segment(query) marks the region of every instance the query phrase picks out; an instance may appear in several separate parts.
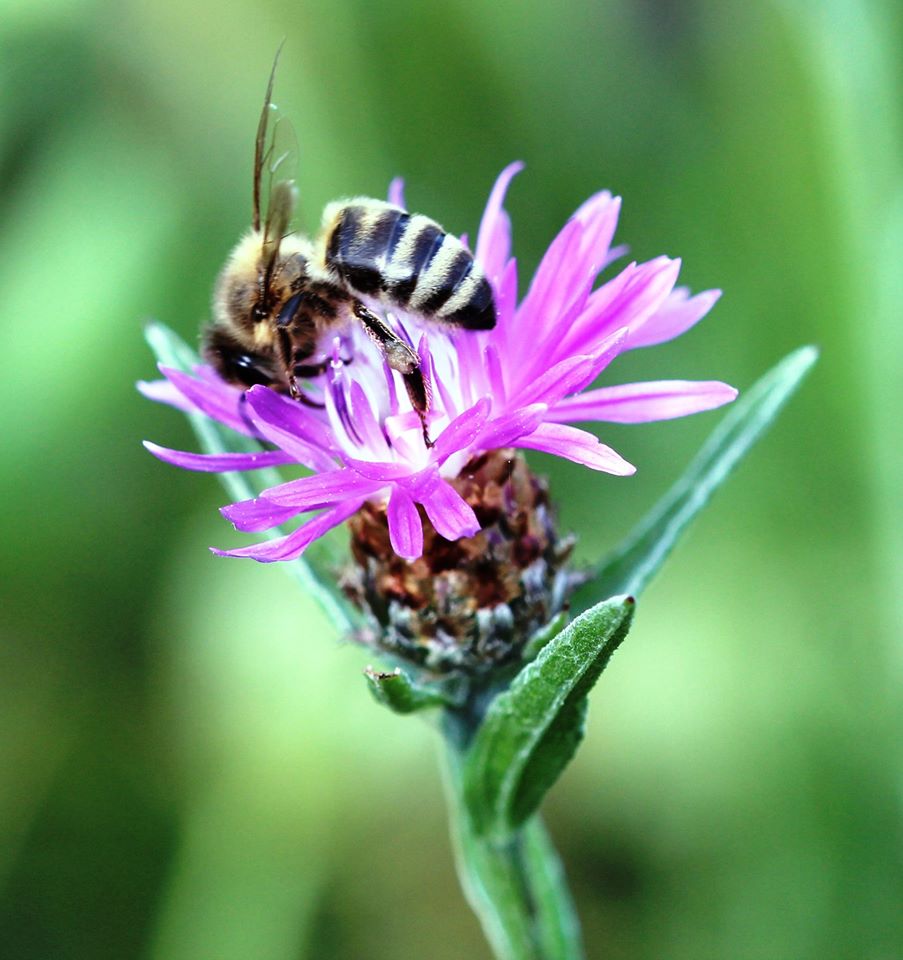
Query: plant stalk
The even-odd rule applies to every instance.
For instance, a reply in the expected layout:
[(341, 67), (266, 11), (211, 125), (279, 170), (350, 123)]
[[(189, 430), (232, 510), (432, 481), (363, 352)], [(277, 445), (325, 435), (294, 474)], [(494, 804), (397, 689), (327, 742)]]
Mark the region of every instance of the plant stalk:
[(457, 871), (466, 898), (479, 919), (497, 960), (584, 960), (579, 925), (559, 858), (539, 817), (535, 815), (522, 827), (503, 839), (481, 836), (476, 832), (462, 796), (460, 770), (462, 759), (461, 747), (446, 738), (445, 782)]

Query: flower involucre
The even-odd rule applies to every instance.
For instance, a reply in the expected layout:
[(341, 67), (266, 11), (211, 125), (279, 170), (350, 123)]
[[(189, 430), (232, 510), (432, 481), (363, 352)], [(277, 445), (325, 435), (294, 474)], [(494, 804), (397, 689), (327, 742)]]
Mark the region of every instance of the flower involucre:
[[(504, 194), (520, 163), (504, 169), (490, 195), (479, 230), (475, 253), (495, 291), (498, 321), (492, 331), (466, 331), (423, 322), (415, 315), (393, 310), (385, 319), (417, 350), (431, 391), (429, 430), (435, 445), (425, 445), (420, 423), (397, 373), (388, 367), (358, 324), (351, 324), (323, 348), (333, 359), (328, 371), (305, 386), (305, 394), (319, 406), (303, 404), (262, 385), (243, 391), (222, 381), (209, 367), (198, 366), (193, 375), (163, 367), (164, 380), (140, 385), (145, 395), (185, 410), (198, 411), (262, 443), (260, 453), (203, 455), (145, 444), (159, 459), (191, 470), (228, 471), (295, 464), (311, 473), (264, 490), (258, 498), (227, 505), (222, 512), (238, 530), (254, 534), (282, 525), (302, 514), (314, 514), (285, 536), (216, 554), (268, 562), (295, 559), (317, 538), (360, 512), (355, 529), (369, 528), (365, 518), (384, 517), (390, 548), (401, 560), (414, 561), (424, 553), (424, 523), (429, 540), (457, 541), (478, 534), (482, 524), (460, 481), (481, 457), (501, 450), (524, 449), (545, 451), (598, 471), (626, 477), (636, 469), (589, 432), (571, 424), (588, 421), (636, 423), (669, 419), (718, 407), (734, 399), (736, 390), (722, 382), (672, 380), (588, 388), (621, 352), (668, 341), (689, 329), (711, 309), (720, 291), (707, 291), (693, 296), (675, 285), (681, 261), (665, 257), (627, 266), (597, 287), (598, 274), (621, 254), (611, 247), (621, 200), (603, 191), (582, 204), (548, 248), (524, 298), (517, 304), (517, 266), (511, 255), (510, 221), (503, 207)], [(367, 306), (384, 315), (377, 301)]]

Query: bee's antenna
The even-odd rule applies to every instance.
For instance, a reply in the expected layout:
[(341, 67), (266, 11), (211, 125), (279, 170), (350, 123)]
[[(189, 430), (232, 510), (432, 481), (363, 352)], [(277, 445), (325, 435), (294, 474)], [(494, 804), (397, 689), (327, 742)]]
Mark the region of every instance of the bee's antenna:
[(261, 223), (261, 189), (262, 173), (266, 152), (266, 137), (275, 76), (280, 55), (286, 42), (283, 38), (276, 52), (267, 86), (264, 102), (257, 129), (253, 174), (253, 205), (252, 226), (255, 231), (259, 231)]

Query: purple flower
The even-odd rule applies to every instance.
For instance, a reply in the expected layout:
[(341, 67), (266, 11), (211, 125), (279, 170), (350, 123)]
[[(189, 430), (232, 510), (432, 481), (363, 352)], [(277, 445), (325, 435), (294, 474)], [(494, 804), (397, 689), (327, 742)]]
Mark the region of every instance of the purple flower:
[[(475, 535), (481, 527), (472, 508), (449, 483), (476, 454), (509, 447), (546, 451), (599, 471), (626, 477), (636, 469), (592, 434), (571, 424), (580, 421), (636, 423), (669, 419), (711, 409), (733, 400), (737, 391), (722, 382), (672, 380), (588, 388), (621, 352), (668, 341), (690, 328), (712, 308), (720, 291), (707, 291), (693, 296), (675, 284), (681, 262), (664, 257), (628, 266), (596, 288), (597, 277), (621, 252), (611, 247), (621, 201), (605, 191), (590, 198), (574, 214), (548, 248), (523, 300), (517, 304), (517, 264), (510, 254), (510, 221), (503, 207), (504, 194), (520, 163), (505, 168), (492, 190), (479, 230), (475, 253), (495, 289), (499, 323), (489, 332), (473, 332), (420, 324), (416, 316), (393, 312), (390, 322), (417, 348), (432, 394), (428, 425), (435, 446), (425, 446), (421, 425), (397, 373), (390, 369), (356, 323), (333, 339), (331, 368), (308, 389), (320, 407), (308, 406), (260, 385), (246, 392), (225, 383), (209, 367), (197, 366), (193, 375), (161, 367), (165, 380), (139, 385), (145, 395), (184, 410), (198, 411), (273, 448), (254, 453), (207, 455), (176, 451), (147, 443), (148, 449), (162, 460), (193, 471), (231, 471), (300, 463), (312, 473), (265, 490), (257, 498), (228, 505), (222, 512), (241, 531), (256, 533), (281, 525), (300, 514), (315, 514), (286, 536), (219, 554), (272, 561), (296, 559), (312, 541), (355, 514), (366, 502), (385, 504), (392, 548), (401, 557), (412, 561), (424, 552), (420, 505), (439, 535), (450, 541)], [(393, 200), (401, 203), (401, 187), (394, 183)]]

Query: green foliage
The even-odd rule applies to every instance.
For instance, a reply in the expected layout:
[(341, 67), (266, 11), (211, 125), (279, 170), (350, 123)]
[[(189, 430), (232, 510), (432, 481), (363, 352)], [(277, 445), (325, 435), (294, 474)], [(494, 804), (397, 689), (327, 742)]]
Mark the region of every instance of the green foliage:
[(537, 809), (545, 793), (557, 779), (582, 737), (586, 706), (586, 696), (629, 629), (635, 607), (632, 597), (606, 600), (580, 616), (544, 648), (533, 662), (524, 667), (508, 688), (493, 699), (469, 747), (463, 773), (464, 794), (476, 832), (505, 840)]
[(583, 955), (579, 925), (564, 878), (562, 867), (543, 825), (536, 816), (528, 821), (521, 830), (498, 839), (486, 837), (476, 826), (471, 805), (464, 798), (466, 763), (453, 747), (449, 746), (446, 783), (458, 871), (466, 897), (477, 916), (498, 960), (579, 960)]
[(639, 594), (667, 558), (678, 539), (741, 460), (772, 423), (817, 359), (817, 351), (807, 346), (790, 355), (759, 380), (728, 413), (678, 482), (581, 590), (581, 596), (603, 598), (564, 629), (556, 621), (534, 643), (540, 650), (534, 662), (526, 664), (507, 689), (493, 699), (470, 745), (463, 773), (464, 793), (476, 833), (508, 839), (538, 808), (543, 798), (573, 756), (584, 734), (588, 694), (630, 628), (634, 607), (633, 595)]
[(434, 707), (452, 707), (460, 705), (461, 698), (464, 692), (464, 678), (456, 677), (449, 680), (426, 684), (417, 683), (405, 672), (398, 668), (390, 672), (382, 672), (369, 667), (364, 672), (370, 690), (376, 700), (398, 714), (407, 714)]
[[(391, 176), (405, 175), (410, 205), (471, 238), (492, 177), (512, 158), (528, 162), (509, 194), (522, 285), (563, 219), (593, 191), (608, 187), (625, 197), (618, 237), (638, 257), (682, 255), (681, 283), (726, 291), (710, 318), (673, 343), (621, 357), (605, 383), (687, 376), (746, 384), (800, 342), (818, 342), (824, 361), (763, 446), (642, 603), (640, 628), (588, 717), (594, 757), (574, 767), (548, 825), (571, 861), (590, 954), (628, 960), (776, 957), (806, 960), (901, 956), (899, 623), (903, 620), (903, 462), (899, 450), (903, 213), (902, 5), (885, 1), (553, 4), (367, 2), (134, 4), (9, 0), (1, 19), (0, 148), (5, 172), (0, 236), (5, 358), (3, 614), (0, 729), (0, 953), (21, 960), (151, 960), (454, 959), (487, 956), (480, 932), (455, 897), (426, 724), (399, 723), (352, 682), (367, 654), (333, 643), (334, 630), (273, 567), (213, 559), (202, 548), (225, 532), (216, 483), (153, 463), (138, 439), (184, 448), (193, 442), (181, 417), (136, 395), (133, 381), (154, 375), (140, 332), (142, 317), (160, 316), (191, 343), (207, 318), (215, 273), (249, 219), (251, 150), (267, 71), (284, 36), (277, 101), (299, 130), (302, 225), (314, 229), (326, 201), (356, 194), (382, 196)], [(671, 423), (605, 427), (599, 434), (640, 468), (631, 480), (592, 477), (576, 466), (535, 459), (588, 559), (615, 545), (696, 450), (719, 413)], [(270, 669), (278, 695), (257, 674)]]
[(637, 595), (643, 590), (667, 558), (680, 537), (743, 458), (768, 429), (817, 360), (818, 351), (812, 346), (801, 348), (783, 359), (736, 401), (684, 473), (670, 490), (611, 555), (602, 562), (597, 572), (579, 590), (573, 600), (573, 608), (580, 611), (599, 598), (621, 593)]

